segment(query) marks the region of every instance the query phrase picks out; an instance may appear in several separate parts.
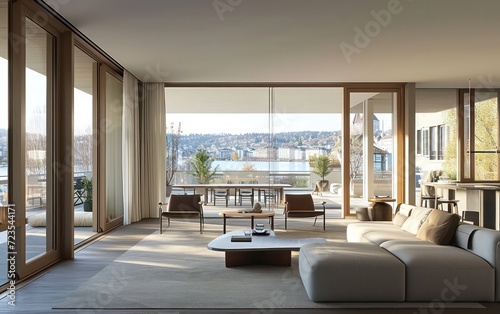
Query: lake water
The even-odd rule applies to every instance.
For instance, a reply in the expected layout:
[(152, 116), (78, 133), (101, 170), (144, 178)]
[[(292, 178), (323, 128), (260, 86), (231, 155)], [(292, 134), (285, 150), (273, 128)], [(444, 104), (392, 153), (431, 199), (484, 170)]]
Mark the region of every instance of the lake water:
[[(284, 173), (289, 172), (309, 172), (310, 170), (309, 162), (277, 162), (255, 161), (227, 161), (217, 160), (213, 162), (213, 167), (219, 166), (219, 170), (224, 171), (241, 171), (244, 165), (251, 164), (256, 171), (265, 171), (282, 172)], [(8, 168), (4, 166), (0, 166), (0, 177), (7, 177), (8, 173)], [(181, 164), (186, 160), (182, 160), (178, 162)]]
[[(248, 164), (252, 165), (256, 171), (260, 171), (287, 172), (310, 172), (309, 162), (306, 161), (302, 162), (281, 162), (253, 161), (232, 161), (216, 160), (212, 163), (213, 167), (219, 166), (219, 170), (224, 171), (242, 171), (243, 167)], [(179, 161), (180, 164), (186, 161), (182, 160), (184, 161)]]

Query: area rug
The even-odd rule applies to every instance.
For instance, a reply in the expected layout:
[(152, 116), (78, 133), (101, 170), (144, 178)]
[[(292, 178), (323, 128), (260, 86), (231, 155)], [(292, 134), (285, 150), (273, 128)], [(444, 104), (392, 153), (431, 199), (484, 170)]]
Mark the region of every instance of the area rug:
[[(90, 310), (107, 309), (258, 309), (267, 311), (273, 309), (348, 308), (430, 308), (433, 304), (425, 303), (316, 303), (309, 300), (300, 278), (298, 270), (298, 252), (293, 252), (292, 267), (265, 266), (261, 265), (227, 268), (224, 264), (224, 253), (207, 250), (207, 245), (212, 239), (220, 235), (220, 230), (209, 231), (201, 235), (191, 230), (175, 231), (170, 228), (161, 235), (157, 232), (149, 235), (71, 293), (62, 301), (55, 305), (54, 309)], [(445, 308), (483, 308), (479, 303), (446, 303)], [(316, 237), (323, 232), (309, 235), (298, 232), (277, 232), (277, 236), (286, 237)]]

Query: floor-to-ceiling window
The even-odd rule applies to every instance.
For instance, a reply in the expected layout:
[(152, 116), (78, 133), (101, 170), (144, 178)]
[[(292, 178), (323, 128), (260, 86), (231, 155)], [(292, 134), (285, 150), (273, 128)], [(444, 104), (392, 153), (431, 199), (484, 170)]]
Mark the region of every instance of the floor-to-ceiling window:
[(101, 76), (104, 85), (101, 85), (104, 96), (101, 100), (104, 105), (104, 113), (101, 117), (100, 124), (105, 127), (101, 132), (101, 138), (100, 145), (104, 145), (101, 157), (104, 159), (104, 171), (102, 178), (104, 193), (103, 206), (100, 210), (101, 219), (104, 223), (104, 230), (114, 227), (122, 223), (124, 211), (123, 204), (123, 180), (122, 157), (122, 123), (123, 101), (123, 84), (120, 76), (103, 66), (101, 69)]
[[(324, 195), (329, 197), (329, 202), (340, 208), (342, 201), (341, 195), (342, 187), (341, 165), (342, 123), (343, 88), (324, 88), (305, 87), (301, 88), (273, 88), (271, 117), (272, 123), (271, 131), (273, 142), (273, 146), (276, 151), (275, 166), (272, 172), (280, 169), (279, 165), (289, 163), (294, 167), (277, 175), (283, 180), (287, 180), (298, 190), (312, 190), (314, 194), (320, 196)], [(337, 217), (341, 217), (341, 211), (336, 211)], [(323, 158), (327, 162), (320, 162)], [(304, 165), (299, 169), (297, 165)]]
[[(269, 183), (272, 151), (270, 146), (269, 133), (270, 124), (269, 115), (269, 88), (166, 88), (167, 154), (167, 179), (170, 185), (196, 183), (200, 182), (200, 178), (193, 174), (192, 158), (197, 151), (206, 151), (212, 159), (210, 182), (219, 183)], [(172, 136), (179, 136), (178, 147), (173, 147)], [(176, 159), (172, 159), (175, 153)]]
[(78, 47), (74, 47), (74, 123), (73, 127), (74, 131), (74, 187), (75, 233), (75, 245), (96, 233), (97, 229), (97, 220), (94, 213), (93, 198), (94, 166), (95, 162), (94, 157), (94, 146), (93, 133), (95, 129), (93, 123), (97, 69), (96, 61)]
[(461, 170), (461, 181), (481, 181), (485, 182), (498, 181), (499, 177), (499, 169), (498, 165), (500, 156), (499, 151), (499, 125), (498, 90), (469, 89), (469, 90), (459, 90), (459, 106), (461, 114), (459, 122), (463, 133), (463, 140), (460, 144), (463, 161), (463, 167)]
[(419, 204), (421, 194), (427, 195), (434, 193), (432, 188), (424, 185), (426, 182), (430, 182), (438, 180), (449, 181), (457, 180), (457, 109), (457, 89), (416, 89), (416, 112), (415, 116), (416, 138), (415, 144), (416, 158), (415, 168), (416, 174), (416, 200)]
[[(366, 206), (368, 198), (384, 195), (396, 198), (397, 184), (402, 179), (395, 176), (394, 164), (398, 154), (395, 143), (396, 109), (400, 104), (401, 92), (397, 88), (387, 92), (366, 92), (352, 93), (349, 123), (344, 124), (344, 87), (323, 87), (213, 88), (166, 87), (167, 147), (172, 147), (172, 139), (180, 138), (177, 148), (177, 171), (170, 184), (198, 183), (190, 173), (188, 160), (196, 150), (206, 149), (214, 160), (213, 165), (218, 167), (212, 182), (244, 182), (247, 175), (257, 182), (265, 178), (265, 182), (289, 184), (288, 190), (295, 192), (323, 192), (337, 197), (336, 204), (348, 209), (342, 213), (349, 214), (350, 204)], [(344, 162), (344, 128), (350, 128), (350, 162)], [(325, 171), (317, 171), (314, 166), (317, 159), (329, 160)], [(251, 90), (259, 95), (258, 100), (248, 95)], [(343, 166), (349, 177), (346, 185), (343, 174)], [(350, 201), (346, 202), (344, 192), (347, 186)], [(250, 170), (268, 172), (260, 174), (245, 172)], [(268, 164), (266, 168), (259, 168), (263, 161)], [(363, 116), (373, 117), (368, 122)], [(228, 165), (234, 166), (238, 168), (226, 169)]]
[(349, 145), (350, 149), (350, 166), (349, 171), (351, 200), (361, 199), (365, 200), (378, 196), (382, 196), (392, 198), (396, 195), (394, 166), (395, 146), (396, 137), (393, 131), (395, 126), (394, 113), (397, 102), (397, 94), (392, 92), (360, 92), (350, 94), (350, 113), (349, 117), (350, 129)]
[(54, 204), (52, 188), (52, 157), (53, 153), (52, 128), (54, 93), (54, 75), (55, 40), (53, 36), (30, 19), (26, 18), (25, 30), (26, 34), (25, 104), (25, 143), (26, 204), (26, 215), (27, 219), (26, 232), (26, 261), (54, 249), (54, 239), (52, 231), (54, 227)]

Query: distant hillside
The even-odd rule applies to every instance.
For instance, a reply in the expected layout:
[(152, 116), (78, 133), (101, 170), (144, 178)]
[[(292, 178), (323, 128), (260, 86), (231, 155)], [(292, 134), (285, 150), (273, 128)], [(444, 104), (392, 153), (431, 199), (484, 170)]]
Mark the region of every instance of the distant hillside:
[(7, 132), (9, 132), (5, 129), (0, 129), (0, 137), (2, 137), (7, 136)]
[(303, 132), (282, 132), (273, 134), (265, 133), (228, 134), (197, 134), (181, 135), (180, 142), (180, 147), (185, 154), (189, 155), (195, 152), (198, 148), (202, 147), (209, 150), (213, 149), (255, 149), (261, 147), (268, 147), (270, 141), (277, 147), (298, 147), (296, 146), (308, 147), (329, 146), (335, 143), (339, 132), (301, 131)]

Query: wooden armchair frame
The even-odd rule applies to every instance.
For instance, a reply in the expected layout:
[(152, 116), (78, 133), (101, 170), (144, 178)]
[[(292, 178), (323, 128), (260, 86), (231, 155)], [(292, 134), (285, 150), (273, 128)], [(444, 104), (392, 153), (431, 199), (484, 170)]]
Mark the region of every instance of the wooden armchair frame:
[[(193, 195), (179, 195), (171, 194), (167, 203), (161, 202), (159, 204), (159, 216), (160, 234), (162, 234), (163, 228), (163, 217), (167, 217), (167, 227), (170, 227), (170, 218), (179, 219), (186, 219), (199, 218), (200, 230), (200, 234), (204, 233), (203, 232), (204, 224), (203, 205), (202, 207), (201, 195), (197, 194)], [(167, 205), (167, 210), (163, 212), (163, 206)]]
[(311, 194), (285, 194), (285, 207), (284, 211), (285, 219), (285, 231), (287, 228), (287, 222), (288, 218), (292, 218), (315, 217), (314, 224), (315, 226), (318, 216), (323, 216), (323, 230), (326, 230), (326, 208), (325, 206), (326, 202), (321, 202), (322, 210), (316, 210), (313, 199)]

